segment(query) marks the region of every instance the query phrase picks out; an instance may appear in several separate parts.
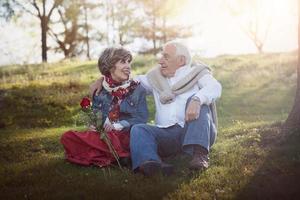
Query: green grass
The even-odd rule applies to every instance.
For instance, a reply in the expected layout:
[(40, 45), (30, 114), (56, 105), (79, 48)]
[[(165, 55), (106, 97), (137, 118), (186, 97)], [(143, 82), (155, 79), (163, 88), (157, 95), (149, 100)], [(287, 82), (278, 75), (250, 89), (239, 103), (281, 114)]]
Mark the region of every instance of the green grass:
[[(282, 133), (280, 129), (280, 125), (286, 117), (292, 105), (296, 83), (296, 53), (283, 53), (279, 54), (248, 55), (234, 56), (227, 55), (205, 60), (212, 68), (217, 79), (222, 83), (223, 89), (222, 97), (218, 103), (218, 110), (220, 125), (217, 141), (210, 154), (210, 168), (204, 172), (190, 172), (186, 167), (190, 158), (184, 155), (180, 155), (167, 159), (167, 162), (174, 164), (176, 168), (175, 175), (169, 177), (157, 176), (149, 179), (128, 170), (122, 172), (115, 167), (101, 169), (96, 167), (83, 167), (71, 164), (64, 160), (63, 148), (59, 141), (63, 132), (72, 129), (81, 130), (85, 129), (82, 123), (78, 120), (80, 99), (88, 93), (88, 85), (99, 76), (95, 61), (88, 62), (68, 61), (50, 64), (13, 66), (0, 67), (0, 199), (7, 199), (298, 199), (300, 195), (299, 188), (300, 168), (300, 132)], [(134, 75), (146, 72), (150, 67), (156, 65), (153, 57), (138, 56), (133, 64)], [(148, 98), (150, 113), (149, 122), (153, 122), (154, 114), (153, 98)]]

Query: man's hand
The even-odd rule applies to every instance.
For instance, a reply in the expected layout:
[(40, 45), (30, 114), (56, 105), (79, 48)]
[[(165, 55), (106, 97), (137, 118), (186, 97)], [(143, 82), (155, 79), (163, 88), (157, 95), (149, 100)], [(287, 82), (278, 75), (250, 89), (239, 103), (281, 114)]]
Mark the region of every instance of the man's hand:
[(95, 94), (97, 97), (102, 89), (102, 83), (104, 78), (102, 77), (100, 78), (90, 85), (90, 95), (92, 98), (95, 91)]
[(185, 121), (189, 122), (190, 121), (198, 119), (200, 112), (201, 106), (201, 102), (198, 100), (192, 99), (189, 103), (186, 110)]

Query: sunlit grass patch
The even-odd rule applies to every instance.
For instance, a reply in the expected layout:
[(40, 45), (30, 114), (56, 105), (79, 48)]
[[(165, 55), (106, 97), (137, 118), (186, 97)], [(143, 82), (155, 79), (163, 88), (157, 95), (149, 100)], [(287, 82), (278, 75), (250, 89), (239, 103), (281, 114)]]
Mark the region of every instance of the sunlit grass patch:
[[(300, 175), (296, 166), (300, 166), (300, 150), (296, 141), (300, 139), (300, 132), (289, 135), (283, 134), (278, 125), (270, 126), (265, 125), (259, 128), (253, 129), (246, 132), (242, 129), (237, 128), (234, 137), (224, 138), (214, 146), (214, 149), (211, 154), (211, 167), (203, 173), (180, 185), (176, 191), (168, 195), (168, 199), (253, 199), (259, 196), (264, 199), (271, 197), (276, 200), (279, 194), (284, 200), (285, 199), (294, 195), (299, 195), (296, 185), (292, 186), (292, 184), (286, 185), (287, 178), (295, 185)], [(276, 180), (276, 176), (284, 183), (282, 184)], [(271, 185), (278, 189), (273, 191)]]

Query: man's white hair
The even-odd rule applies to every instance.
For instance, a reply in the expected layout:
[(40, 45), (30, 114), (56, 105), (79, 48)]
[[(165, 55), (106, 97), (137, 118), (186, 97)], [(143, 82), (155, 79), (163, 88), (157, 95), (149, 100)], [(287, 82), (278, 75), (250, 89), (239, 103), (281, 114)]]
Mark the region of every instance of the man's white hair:
[(179, 56), (184, 56), (186, 60), (186, 65), (191, 64), (191, 54), (187, 46), (180, 42), (175, 40), (173, 40), (168, 42), (162, 47), (164, 48), (168, 45), (173, 45), (176, 49), (176, 55)]

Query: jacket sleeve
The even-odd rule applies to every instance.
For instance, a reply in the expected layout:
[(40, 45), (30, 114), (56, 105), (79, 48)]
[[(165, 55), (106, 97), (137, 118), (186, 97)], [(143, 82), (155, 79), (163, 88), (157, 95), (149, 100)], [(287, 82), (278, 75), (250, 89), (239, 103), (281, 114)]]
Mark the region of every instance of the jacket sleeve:
[(102, 95), (100, 94), (97, 96), (93, 96), (92, 105), (92, 109), (94, 113), (101, 111), (99, 112), (101, 112), (102, 124), (103, 125), (105, 121), (106, 117), (107, 119), (108, 109), (109, 109), (107, 105), (106, 105)]
[(119, 123), (123, 126), (126, 131), (126, 129), (128, 130), (132, 125), (142, 123), (147, 123), (148, 117), (148, 111), (146, 99), (146, 91), (142, 86), (138, 86), (140, 87), (136, 89), (140, 90), (134, 94), (137, 98), (138, 97), (137, 103), (133, 113), (127, 118), (119, 121)]
[(153, 88), (149, 82), (146, 75), (137, 75), (135, 78), (136, 81), (140, 82), (141, 86), (145, 89), (147, 95), (152, 95), (153, 91)]
[(200, 99), (202, 105), (203, 104), (210, 105), (210, 104), (221, 96), (222, 88), (221, 84), (210, 74), (205, 75), (199, 79), (198, 84), (201, 88), (195, 95), (196, 96)]

